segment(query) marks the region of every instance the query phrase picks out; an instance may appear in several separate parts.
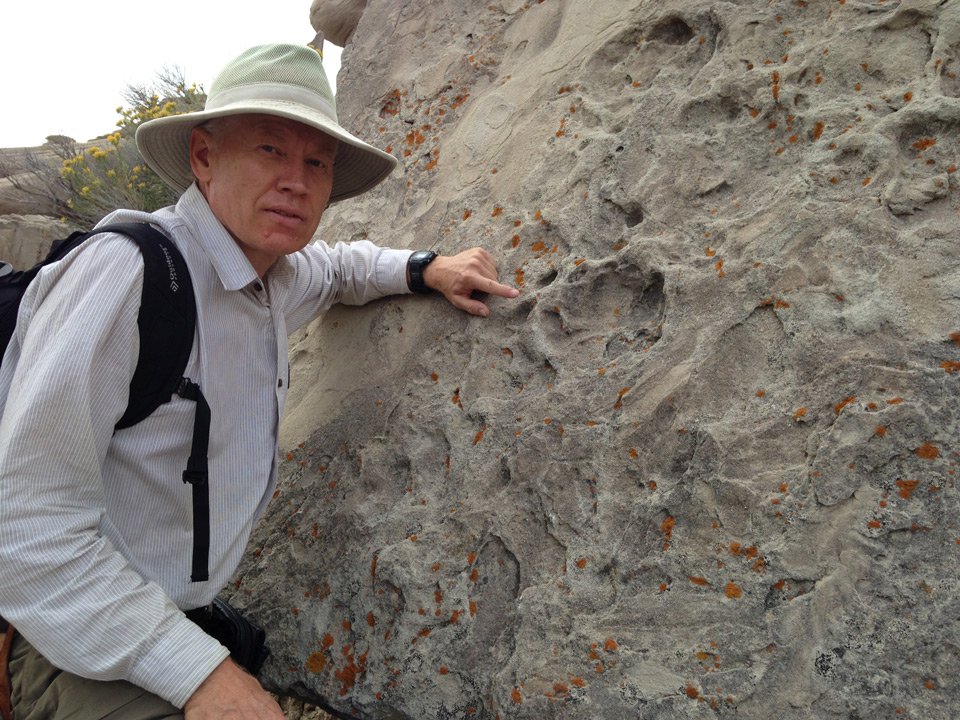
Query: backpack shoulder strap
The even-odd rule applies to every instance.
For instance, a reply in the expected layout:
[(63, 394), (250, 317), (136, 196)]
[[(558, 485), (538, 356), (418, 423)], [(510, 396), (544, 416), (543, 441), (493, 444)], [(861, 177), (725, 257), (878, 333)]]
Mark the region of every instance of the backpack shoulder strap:
[(183, 375), (193, 346), (196, 323), (196, 301), (186, 261), (171, 240), (148, 224), (120, 223), (98, 228), (99, 232), (117, 232), (129, 236), (138, 244), (144, 259), (144, 278), (142, 299), (138, 320), (140, 343), (139, 360), (131, 381), (128, 408), (116, 425), (116, 429), (131, 427), (147, 417), (176, 394), (196, 403), (190, 456), (182, 476), (183, 482), (191, 485), (193, 512), (193, 541), (191, 581), (202, 582), (209, 579), (210, 516), (208, 474), (208, 447), (210, 427), (210, 409), (198, 385)]
[(148, 224), (138, 223), (120, 223), (98, 228), (97, 232), (114, 232), (124, 234), (136, 242), (144, 258), (144, 274), (143, 291), (138, 321), (140, 344), (139, 360), (131, 382), (128, 408), (116, 425), (117, 429), (131, 427), (149, 416), (161, 405), (168, 402), (179, 386), (193, 346), (196, 323), (196, 308), (191, 279), (183, 256), (168, 237)]

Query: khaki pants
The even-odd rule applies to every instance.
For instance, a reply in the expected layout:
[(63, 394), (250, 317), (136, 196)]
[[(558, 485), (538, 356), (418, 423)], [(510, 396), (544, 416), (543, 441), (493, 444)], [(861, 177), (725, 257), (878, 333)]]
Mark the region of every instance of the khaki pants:
[(166, 701), (130, 683), (123, 681), (104, 682), (85, 679), (56, 669), (18, 634), (14, 639), (10, 661), (12, 691), (11, 695), (14, 720), (133, 720), (183, 720), (182, 712)]

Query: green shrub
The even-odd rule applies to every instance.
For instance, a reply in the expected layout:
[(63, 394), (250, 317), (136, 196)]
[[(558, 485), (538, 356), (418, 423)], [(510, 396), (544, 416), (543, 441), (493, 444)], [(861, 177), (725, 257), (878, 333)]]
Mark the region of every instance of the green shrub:
[(178, 70), (166, 70), (158, 76), (158, 84), (154, 87), (129, 87), (124, 96), (131, 107), (118, 107), (118, 130), (102, 138), (103, 142), (84, 147), (71, 143), (58, 142), (52, 146), (63, 161), (59, 171), (59, 181), (65, 191), (63, 195), (58, 194), (58, 209), (65, 220), (83, 227), (91, 225), (116, 208), (152, 211), (175, 202), (178, 196), (143, 161), (136, 148), (134, 137), (137, 127), (150, 120), (202, 109), (205, 99), (202, 89), (195, 85), (187, 86)]

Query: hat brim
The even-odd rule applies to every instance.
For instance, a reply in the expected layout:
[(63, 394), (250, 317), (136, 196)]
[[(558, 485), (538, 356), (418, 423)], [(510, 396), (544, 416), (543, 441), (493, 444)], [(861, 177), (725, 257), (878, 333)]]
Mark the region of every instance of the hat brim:
[(268, 101), (250, 101), (223, 106), (213, 110), (170, 116), (149, 121), (136, 130), (136, 145), (146, 163), (171, 187), (178, 192), (183, 192), (194, 180), (189, 159), (189, 140), (193, 128), (211, 119), (244, 114), (264, 114), (287, 118), (315, 128), (339, 140), (334, 166), (334, 179), (330, 199), (331, 203), (357, 196), (373, 188), (387, 177), (397, 165), (397, 159), (350, 134), (324, 114), (312, 110), (299, 103), (272, 100)]

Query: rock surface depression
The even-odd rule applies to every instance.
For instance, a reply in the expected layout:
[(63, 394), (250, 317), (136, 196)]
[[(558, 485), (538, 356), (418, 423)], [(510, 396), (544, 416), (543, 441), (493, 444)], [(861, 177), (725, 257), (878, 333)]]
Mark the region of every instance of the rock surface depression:
[[(499, 257), (502, 275), (524, 291), (516, 302), (494, 300), (491, 319), (470, 319), (435, 299), (404, 298), (332, 313), (296, 341), (279, 492), (256, 535), (232, 597), (273, 630), (267, 684), (361, 718), (740, 718), (957, 717), (960, 522), (956, 481), (960, 352), (957, 142), (960, 129), (960, 2), (925, 0), (564, 1), (368, 0), (343, 55), (340, 119), (402, 160), (382, 190), (328, 211), (321, 232), (329, 240), (364, 239), (449, 253), (480, 243)], [(316, 0), (314, 22), (351, 5)]]

